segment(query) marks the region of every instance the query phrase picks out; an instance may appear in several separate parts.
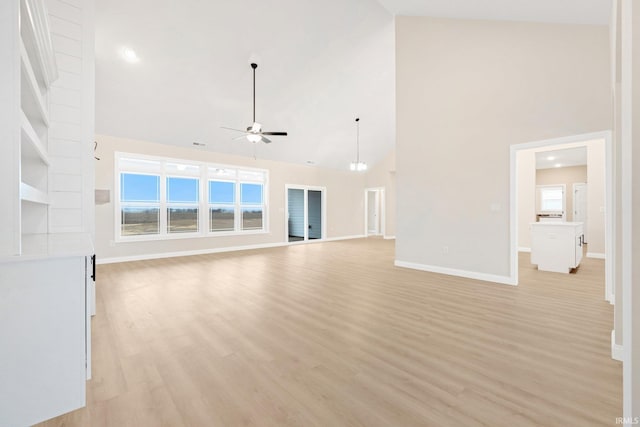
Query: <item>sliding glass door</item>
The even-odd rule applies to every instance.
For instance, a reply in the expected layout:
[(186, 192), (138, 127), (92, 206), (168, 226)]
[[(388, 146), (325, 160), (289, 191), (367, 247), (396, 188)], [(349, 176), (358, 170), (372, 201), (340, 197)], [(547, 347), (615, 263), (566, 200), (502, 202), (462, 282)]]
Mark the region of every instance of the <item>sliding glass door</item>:
[(286, 232), (287, 242), (294, 242), (323, 239), (325, 235), (324, 230), (325, 226), (324, 221), (325, 204), (324, 195), (325, 188), (288, 185), (286, 188), (287, 210)]

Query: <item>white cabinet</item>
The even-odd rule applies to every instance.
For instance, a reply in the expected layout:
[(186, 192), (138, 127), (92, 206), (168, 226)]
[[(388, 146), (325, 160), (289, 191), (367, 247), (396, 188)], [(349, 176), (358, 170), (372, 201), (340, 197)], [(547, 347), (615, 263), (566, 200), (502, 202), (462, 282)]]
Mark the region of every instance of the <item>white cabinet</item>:
[(583, 239), (584, 227), (582, 222), (555, 222), (545, 223), (539, 222), (531, 224), (531, 264), (537, 264), (539, 270), (566, 273), (570, 272), (571, 269), (578, 267), (582, 259), (583, 251)]
[(91, 312), (90, 295), (92, 283), (88, 269), (93, 251), (89, 236), (84, 234), (30, 236), (23, 243), (23, 255), (17, 259), (5, 258), (0, 260), (0, 426), (22, 426), (31, 425), (81, 407), (85, 405), (86, 380), (90, 373), (91, 339)]

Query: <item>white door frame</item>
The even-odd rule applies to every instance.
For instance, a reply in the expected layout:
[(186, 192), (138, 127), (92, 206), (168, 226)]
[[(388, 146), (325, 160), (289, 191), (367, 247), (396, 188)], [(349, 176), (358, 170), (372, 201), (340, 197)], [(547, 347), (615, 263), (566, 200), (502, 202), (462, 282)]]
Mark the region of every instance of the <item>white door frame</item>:
[(510, 152), (510, 277), (509, 284), (518, 285), (518, 202), (517, 179), (517, 151), (568, 144), (580, 145), (592, 140), (604, 140), (605, 146), (605, 257), (605, 300), (614, 303), (613, 252), (614, 245), (613, 220), (614, 205), (613, 200), (613, 147), (611, 130), (592, 133), (510, 145)]
[(368, 225), (368, 192), (376, 192), (376, 203), (378, 211), (379, 217), (379, 224), (380, 224), (377, 235), (386, 236), (386, 216), (385, 187), (373, 187), (364, 189), (364, 236), (369, 236)]
[(588, 224), (588, 185), (585, 181), (584, 183), (572, 183), (572, 198), (573, 196), (572, 202), (573, 210), (572, 217), (575, 222), (576, 206), (576, 186), (585, 186), (586, 192), (585, 198), (587, 202), (585, 208), (586, 211), (584, 215), (585, 217), (584, 224), (584, 228), (583, 235), (584, 243), (588, 244), (587, 232)]
[[(284, 240), (285, 244), (302, 244), (310, 242), (326, 241), (327, 224), (326, 205), (326, 187), (301, 185), (289, 184), (285, 184), (285, 210), (284, 219), (285, 225), (284, 229), (285, 233)], [(289, 242), (289, 205), (288, 190), (291, 189), (304, 190), (304, 240), (295, 242)], [(321, 192), (321, 216), (322, 214), (321, 223), (321, 238), (310, 241), (308, 238), (308, 192), (309, 190)]]

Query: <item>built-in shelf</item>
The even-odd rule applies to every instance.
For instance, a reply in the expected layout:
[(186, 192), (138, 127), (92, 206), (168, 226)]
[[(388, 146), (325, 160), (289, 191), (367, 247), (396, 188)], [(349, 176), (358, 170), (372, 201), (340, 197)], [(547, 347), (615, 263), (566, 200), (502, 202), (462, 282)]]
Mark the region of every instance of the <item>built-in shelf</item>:
[(39, 87), (34, 71), (24, 44), (21, 39), (20, 45), (21, 51), (22, 76), (26, 83), (38, 114), (46, 126), (49, 127), (49, 118), (48, 109)]
[(49, 204), (49, 199), (48, 194), (26, 183), (22, 182), (20, 185), (20, 196), (21, 200), (41, 204)]
[(26, 148), (41, 160), (46, 166), (50, 165), (50, 163), (47, 151), (41, 141), (30, 122), (22, 110), (21, 113), (21, 125), (22, 141), (27, 143), (23, 145), (23, 150)]
[(21, 8), (20, 12), (21, 20), (21, 36), (28, 51), (32, 53), (31, 57), (39, 71), (38, 76), (42, 78), (44, 85), (48, 88), (58, 77), (58, 70), (52, 40), (47, 10), (46, 6), (42, 0), (20, 0)]

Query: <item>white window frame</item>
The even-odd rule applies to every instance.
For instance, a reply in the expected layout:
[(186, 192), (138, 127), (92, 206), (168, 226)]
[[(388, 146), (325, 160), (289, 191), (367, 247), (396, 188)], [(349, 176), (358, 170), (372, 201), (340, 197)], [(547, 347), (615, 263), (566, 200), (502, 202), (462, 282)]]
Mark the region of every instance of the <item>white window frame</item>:
[[(553, 184), (551, 185), (537, 185), (536, 188), (537, 193), (536, 208), (538, 214), (561, 214), (564, 220), (566, 218), (566, 184)], [(556, 189), (561, 187), (562, 191), (562, 210), (542, 210), (543, 199), (542, 195), (543, 195), (544, 190), (551, 189)]]
[[(131, 242), (165, 240), (192, 238), (265, 234), (269, 233), (269, 171), (265, 169), (254, 168), (234, 165), (218, 164), (182, 159), (170, 158), (123, 152), (114, 152), (114, 241), (119, 242)], [(160, 176), (160, 198), (159, 205), (160, 213), (159, 224), (160, 230), (159, 234), (154, 234), (123, 236), (121, 232), (122, 223), (121, 208), (128, 206), (146, 206), (148, 203), (139, 203), (121, 202), (120, 173), (125, 173)], [(168, 212), (169, 207), (195, 207), (193, 203), (167, 203), (167, 181), (169, 177), (197, 179), (199, 187), (198, 216), (198, 232), (169, 233), (167, 228)], [(209, 208), (213, 206), (220, 206), (224, 204), (209, 204), (209, 181), (223, 181), (235, 182), (235, 201), (233, 205), (235, 214), (233, 231), (209, 231)], [(240, 183), (251, 183), (262, 184), (263, 196), (262, 204), (263, 214), (262, 229), (241, 230), (241, 222)], [(159, 172), (149, 172), (142, 169), (138, 170), (134, 167), (120, 168), (121, 159), (126, 159), (159, 162), (160, 166)], [(199, 176), (187, 172), (183, 175), (174, 170), (167, 172), (166, 164), (176, 163), (199, 168)], [(235, 178), (212, 178), (209, 174), (209, 168), (218, 169), (235, 169)], [(240, 171), (262, 174), (263, 180), (240, 179)], [(154, 207), (158, 206), (155, 202), (148, 205)]]

